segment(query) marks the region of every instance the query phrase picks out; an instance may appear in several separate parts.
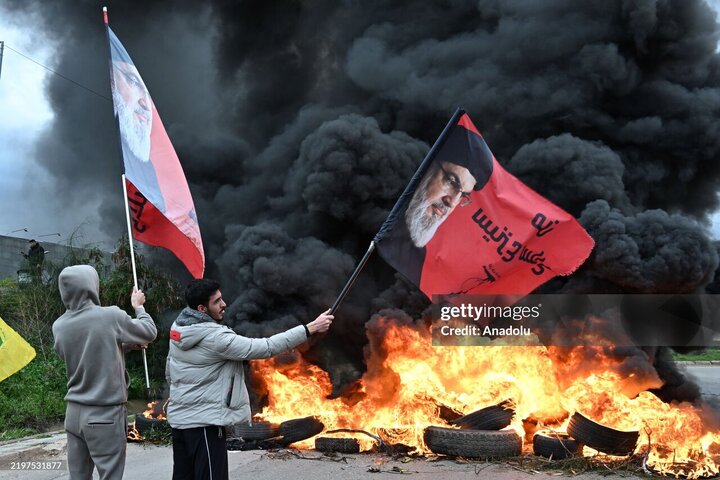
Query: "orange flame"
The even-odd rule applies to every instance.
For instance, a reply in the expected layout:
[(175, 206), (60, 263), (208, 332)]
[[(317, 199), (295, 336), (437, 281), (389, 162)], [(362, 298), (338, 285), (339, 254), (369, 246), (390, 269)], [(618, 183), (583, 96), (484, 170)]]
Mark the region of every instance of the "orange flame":
[(147, 418), (151, 418), (159, 420), (166, 420), (166, 408), (167, 400), (163, 403), (157, 400), (147, 404), (147, 409), (141, 414)]
[(142, 436), (136, 428), (134, 423), (133, 423), (129, 425), (127, 436), (127, 440), (133, 442), (139, 442), (144, 440), (143, 436)]
[[(647, 454), (647, 464), (656, 472), (693, 478), (717, 474), (720, 461), (720, 433), (708, 431), (702, 418), (702, 410), (688, 403), (666, 404), (646, 390), (662, 385), (648, 358), (633, 357), (633, 361), (646, 364), (627, 374), (627, 358), (613, 358), (604, 347), (541, 347), (535, 346), (433, 347), (428, 327), (406, 324), (384, 317), (377, 317), (367, 324), (370, 343), (366, 350), (367, 371), (357, 383), (339, 398), (329, 398), (332, 388), (328, 373), (304, 361), (298, 354), (252, 363), (252, 374), (267, 384), (268, 406), (257, 416), (275, 422), (311, 415), (319, 417), (328, 429), (362, 429), (395, 442), (412, 445), (421, 453), (430, 452), (422, 438), (424, 428), (431, 425), (448, 426), (441, 416), (442, 406), (465, 414), (507, 399), (514, 401), (516, 413), (511, 427), (525, 438), (525, 451), (530, 452), (534, 430), (542, 428), (565, 429), (571, 413), (578, 411), (598, 422), (620, 430), (640, 430), (637, 452)], [(373, 441), (366, 437), (358, 437), (364, 450), (370, 448)], [(312, 441), (305, 441), (299, 447), (311, 447)]]

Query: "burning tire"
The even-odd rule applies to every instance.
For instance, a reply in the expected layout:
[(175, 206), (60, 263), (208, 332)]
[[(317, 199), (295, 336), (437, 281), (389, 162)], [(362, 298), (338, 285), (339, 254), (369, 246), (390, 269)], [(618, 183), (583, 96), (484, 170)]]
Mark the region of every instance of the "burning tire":
[(499, 458), (517, 456), (521, 454), (522, 442), (521, 438), (512, 430), (489, 431), (481, 430), (454, 429), (432, 426), (426, 428), (424, 432), (424, 441), (428, 448), (434, 453), (471, 458)]
[(496, 405), (490, 406), (460, 417), (448, 423), (458, 426), (463, 429), (486, 430), (500, 430), (510, 425), (512, 418), (515, 413), (514, 409), (509, 401), (505, 401)]
[(281, 423), (279, 427), (279, 433), (282, 437), (282, 443), (286, 445), (303, 440), (307, 439), (318, 434), (323, 431), (324, 427), (323, 423), (315, 417), (310, 416), (302, 418), (290, 420)]
[(360, 447), (358, 440), (354, 438), (343, 438), (321, 437), (315, 438), (315, 449), (319, 451), (326, 452), (349, 453), (359, 453)]
[(277, 449), (283, 446), (279, 441), (279, 437), (266, 439), (267, 440), (246, 440), (242, 438), (236, 438), (228, 437), (226, 443), (228, 450), (238, 450), (242, 451), (255, 450), (264, 450)]
[(569, 458), (580, 455), (582, 450), (582, 443), (566, 434), (562, 433), (547, 431), (540, 431), (533, 436), (533, 450), (534, 454), (540, 456), (557, 460)]
[(586, 445), (599, 451), (611, 455), (624, 456), (632, 454), (636, 447), (639, 436), (639, 431), (621, 431), (602, 425), (591, 420), (576, 411), (571, 418), (568, 428), (568, 434)]
[(170, 428), (166, 419), (158, 419), (150, 417), (146, 417), (141, 414), (137, 414), (135, 418), (135, 427), (139, 434), (144, 436), (146, 432), (153, 430)]
[(241, 424), (235, 425), (230, 428), (228, 433), (230, 438), (240, 438), (247, 441), (265, 440), (279, 436), (279, 425), (270, 422), (258, 421), (251, 424)]

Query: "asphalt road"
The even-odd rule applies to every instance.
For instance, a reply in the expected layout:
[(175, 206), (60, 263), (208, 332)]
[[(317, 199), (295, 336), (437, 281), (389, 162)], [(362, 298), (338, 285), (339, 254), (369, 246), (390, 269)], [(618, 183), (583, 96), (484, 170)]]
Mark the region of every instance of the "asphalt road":
[(701, 387), (702, 392), (704, 396), (708, 396), (715, 397), (720, 396), (720, 365), (685, 365), (681, 367), (691, 375)]
[[(251, 478), (255, 480), (278, 480), (290, 478), (294, 480), (377, 479), (397, 479), (398, 475), (410, 475), (413, 480), (435, 480), (476, 479), (481, 476), (495, 480), (517, 480), (532, 477), (536, 480), (549, 480), (557, 478), (558, 472), (540, 473), (530, 466), (522, 468), (501, 463), (459, 462), (449, 460), (433, 461), (414, 459), (406, 463), (380, 454), (360, 454), (329, 457), (313, 451), (282, 450), (273, 453), (263, 451), (229, 452), (230, 478)], [(0, 480), (18, 479), (41, 480), (70, 478), (66, 471), (65, 433), (51, 435), (0, 444)], [(128, 455), (124, 478), (161, 480), (172, 478), (172, 447), (161, 447), (130, 443), (128, 447)], [(704, 396), (714, 404), (719, 405), (713, 400), (720, 400), (720, 365), (688, 365), (683, 367), (701, 386)], [(20, 470), (24, 462), (61, 462), (58, 470)], [(588, 480), (615, 479), (633, 477), (626, 472), (610, 474), (606, 471), (604, 475), (583, 473), (576, 476)], [(25, 467), (54, 466), (31, 463)]]
[[(359, 454), (330, 457), (311, 451), (282, 450), (278, 452), (249, 451), (245, 452), (235, 451), (229, 453), (229, 479), (275, 480), (358, 480), (363, 479), (398, 480), (398, 476), (408, 476), (413, 480), (448, 480), (490, 478), (494, 480), (515, 480), (533, 477), (533, 480), (556, 480), (558, 473), (533, 472), (531, 467), (520, 468), (499, 463), (473, 462), (458, 462), (449, 460), (431, 461), (416, 459), (406, 463), (378, 454)], [(124, 479), (135, 479), (170, 480), (172, 475), (172, 452), (170, 447), (143, 446), (138, 444), (129, 444)], [(69, 478), (64, 462), (59, 470), (9, 470), (7, 464), (0, 458), (0, 479), (44, 480)], [(62, 438), (64, 434), (55, 439), (55, 446), (40, 453), (36, 452), (30, 457), (37, 461), (47, 458), (56, 461), (65, 461)], [(614, 475), (589, 473), (578, 475), (584, 480), (617, 480), (629, 478), (627, 473)], [(59, 449), (53, 454), (53, 448)]]

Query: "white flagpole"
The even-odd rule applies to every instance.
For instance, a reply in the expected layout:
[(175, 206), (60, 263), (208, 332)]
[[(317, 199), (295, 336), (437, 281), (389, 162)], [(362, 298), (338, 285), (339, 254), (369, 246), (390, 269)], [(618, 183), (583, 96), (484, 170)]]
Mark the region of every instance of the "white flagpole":
[[(137, 290), (138, 286), (137, 274), (132, 231), (131, 219), (127, 191), (126, 178), (124, 174), (121, 177), (122, 181), (126, 216), (128, 231), (130, 254), (134, 286)], [(150, 387), (146, 353), (146, 348), (141, 348), (142, 354), (146, 384), (146, 388), (149, 396)]]
[(134, 250), (131, 220), (127, 191), (126, 178), (124, 173), (121, 177), (122, 180), (123, 192), (126, 216), (128, 232), (130, 254), (133, 278), (134, 286), (136, 288), (138, 288), (138, 284), (136, 266)]

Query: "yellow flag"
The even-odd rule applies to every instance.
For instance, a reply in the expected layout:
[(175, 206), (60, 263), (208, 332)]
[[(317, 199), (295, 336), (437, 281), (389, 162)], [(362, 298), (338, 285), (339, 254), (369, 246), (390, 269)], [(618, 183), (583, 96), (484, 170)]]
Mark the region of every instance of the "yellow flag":
[(16, 332), (11, 328), (0, 317), (0, 382), (4, 380), (24, 367), (35, 357), (36, 353), (33, 347), (28, 343)]

